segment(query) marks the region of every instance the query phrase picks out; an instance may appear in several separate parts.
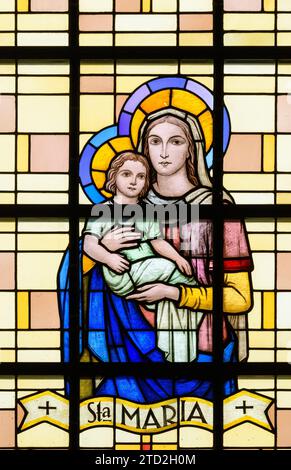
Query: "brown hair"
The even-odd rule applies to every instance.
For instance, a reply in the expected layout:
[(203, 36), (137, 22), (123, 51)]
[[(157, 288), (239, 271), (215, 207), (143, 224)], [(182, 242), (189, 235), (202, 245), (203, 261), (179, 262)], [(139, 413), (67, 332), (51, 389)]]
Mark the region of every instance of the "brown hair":
[[(152, 121), (148, 126), (144, 135), (143, 142), (143, 148), (145, 156), (149, 159), (149, 151), (148, 140), (150, 132), (156, 125), (163, 123), (168, 122), (177, 126), (183, 131), (186, 137), (189, 147), (189, 157), (186, 161), (186, 165), (187, 175), (189, 180), (194, 186), (198, 186), (198, 182), (196, 177), (195, 164), (195, 150), (193, 137), (190, 130), (189, 126), (181, 119), (177, 117), (171, 115), (167, 115)], [(156, 182), (156, 171), (151, 167), (151, 174), (152, 182)]]
[(140, 198), (143, 198), (147, 193), (149, 189), (150, 179), (150, 169), (148, 161), (143, 155), (129, 151), (128, 152), (124, 152), (120, 154), (112, 160), (107, 173), (106, 178), (106, 184), (105, 189), (113, 194), (116, 194), (116, 180), (117, 174), (119, 170), (127, 160), (136, 161), (142, 163), (146, 170), (146, 175), (144, 187), (139, 195)]

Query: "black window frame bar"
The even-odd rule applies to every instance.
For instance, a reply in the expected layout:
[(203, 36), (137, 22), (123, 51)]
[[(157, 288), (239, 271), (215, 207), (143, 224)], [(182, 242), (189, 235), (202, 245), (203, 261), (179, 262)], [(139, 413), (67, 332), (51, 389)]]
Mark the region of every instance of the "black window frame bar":
[[(215, 0), (213, 7), (213, 46), (200, 47), (190, 46), (163, 47), (158, 46), (144, 47), (83, 47), (78, 45), (78, 0), (71, 0), (69, 12), (69, 47), (25, 47), (17, 46), (0, 48), (0, 60), (32, 60), (59, 59), (68, 60), (70, 64), (70, 127), (69, 131), (70, 151), (69, 180), (69, 205), (7, 205), (0, 208), (0, 218), (37, 217), (41, 218), (52, 217), (65, 217), (69, 219), (70, 275), (70, 363), (0, 363), (0, 376), (30, 376), (45, 375), (49, 376), (62, 375), (70, 380), (70, 439), (68, 451), (77, 452), (79, 448), (79, 382), (81, 377), (128, 375), (149, 376), (147, 364), (91, 363), (79, 363), (79, 338), (78, 307), (79, 303), (78, 272), (79, 219), (90, 215), (90, 207), (78, 204), (79, 181), (78, 176), (79, 148), (79, 107), (80, 61), (88, 59), (96, 60), (109, 59), (115, 60), (126, 59), (134, 61), (141, 58), (148, 59), (187, 59), (191, 60), (208, 59), (214, 61), (214, 132), (213, 137), (214, 157), (213, 180), (213, 205), (201, 207), (200, 216), (212, 218), (214, 235), (214, 283), (213, 350), (214, 363), (172, 364), (156, 364), (150, 373), (151, 377), (174, 376), (205, 378), (213, 381), (214, 391), (214, 450), (219, 451), (223, 450), (223, 383), (230, 376), (291, 376), (291, 365), (287, 363), (223, 363), (222, 321), (223, 315), (222, 305), (223, 265), (223, 219), (234, 219), (250, 217), (259, 219), (268, 218), (291, 218), (291, 205), (258, 205), (222, 206), (223, 164), (222, 154), (223, 144), (223, 96), (224, 64), (226, 60), (251, 61), (262, 61), (283, 59), (291, 61), (291, 47), (281, 46), (242, 46), (223, 46), (223, 0)], [(12, 454), (18, 453), (17, 448)]]

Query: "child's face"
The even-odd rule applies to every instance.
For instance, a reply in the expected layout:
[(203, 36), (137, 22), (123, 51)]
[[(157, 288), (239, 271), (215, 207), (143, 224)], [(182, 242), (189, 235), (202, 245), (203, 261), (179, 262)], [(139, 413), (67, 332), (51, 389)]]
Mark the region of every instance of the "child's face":
[(138, 161), (127, 160), (122, 166), (119, 170), (116, 177), (116, 187), (117, 193), (119, 192), (123, 195), (129, 197), (136, 198), (141, 192), (144, 187), (146, 179), (146, 169), (142, 163)]

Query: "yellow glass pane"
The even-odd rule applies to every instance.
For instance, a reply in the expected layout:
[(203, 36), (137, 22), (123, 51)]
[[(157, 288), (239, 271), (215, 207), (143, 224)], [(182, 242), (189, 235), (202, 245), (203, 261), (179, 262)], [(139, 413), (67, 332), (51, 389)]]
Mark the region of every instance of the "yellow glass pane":
[(275, 169), (275, 136), (273, 135), (264, 135), (263, 138), (263, 170), (266, 172), (273, 172)]
[[(39, 425), (31, 428), (22, 433), (19, 434), (18, 439), (18, 446), (22, 448), (31, 448), (33, 442), (33, 447), (39, 448), (56, 447), (68, 447), (69, 441), (69, 434), (66, 430), (58, 429), (57, 427), (47, 423), (43, 423)], [(32, 354), (35, 355), (35, 353)]]
[(177, 0), (167, 0), (165, 3), (165, 0), (152, 0), (152, 10), (155, 12), (176, 12), (177, 10)]
[(283, 30), (290, 31), (291, 29), (291, 13), (286, 13), (284, 14), (278, 14), (278, 25), (277, 23), (278, 30)]
[(230, 77), (225, 77), (224, 82), (224, 90), (227, 94), (227, 92), (242, 92), (240, 93), (248, 92), (275, 93), (275, 77), (265, 77), (259, 76), (255, 77), (241, 76), (232, 76)]
[(273, 251), (275, 246), (275, 236), (272, 234), (249, 234), (249, 240), (251, 248), (251, 250), (257, 251), (264, 250), (269, 251)]
[(15, 294), (12, 292), (0, 292), (1, 311), (0, 312), (0, 328), (3, 329), (14, 329), (15, 327)]
[(15, 136), (13, 135), (4, 134), (0, 134), (0, 147), (1, 151), (0, 158), (0, 171), (5, 171), (3, 172), (10, 171), (14, 171), (15, 167)]
[(17, 186), (20, 191), (63, 191), (68, 189), (68, 175), (62, 174), (19, 174), (17, 177)]
[(245, 31), (256, 30), (254, 31), (261, 30), (263, 31), (268, 30), (273, 30), (275, 23), (275, 15), (273, 14), (262, 13), (258, 14), (254, 13), (247, 14), (235, 13), (228, 14), (224, 14), (224, 29), (227, 30), (247, 30)]
[(212, 0), (198, 0), (192, 1), (194, 0), (180, 0), (180, 11), (183, 12), (193, 12), (208, 11), (212, 11), (213, 6), (212, 5)]
[(267, 350), (269, 349), (264, 350), (252, 349), (249, 351), (248, 362), (274, 362), (275, 358), (274, 357), (275, 355), (273, 350)]
[(291, 187), (291, 174), (277, 174), (277, 189), (283, 191), (290, 191)]
[[(289, 331), (285, 332), (279, 331), (277, 333), (277, 346), (281, 348), (287, 348), (290, 350), (291, 348), (290, 337), (290, 333)], [(289, 388), (290, 386), (290, 381), (289, 383)]]
[(276, 196), (276, 200), (277, 204), (291, 204), (291, 192), (287, 193), (278, 193)]
[(165, 74), (176, 74), (178, 71), (178, 66), (177, 61), (161, 61), (143, 60), (141, 61), (136, 61), (132, 63), (125, 61), (117, 61), (116, 68), (117, 75), (129, 75), (134, 74), (139, 75), (148, 75), (149, 69), (152, 75)]
[(282, 134), (277, 136), (277, 170), (280, 171), (291, 171), (291, 159), (289, 158), (288, 157), (288, 153), (286, 153), (286, 149), (289, 149), (291, 144), (291, 135), (286, 134)]
[(15, 183), (14, 179), (15, 179), (14, 175), (8, 174), (0, 174), (0, 187), (2, 191), (10, 191), (15, 189)]
[(18, 249), (22, 251), (42, 250), (47, 251), (65, 251), (68, 244), (68, 234), (38, 234), (30, 233), (28, 234), (18, 234)]
[(186, 61), (181, 61), (180, 67), (181, 71), (182, 74), (191, 75), (196, 75), (194, 74), (203, 75), (209, 75), (213, 74), (213, 64), (209, 63), (198, 63), (200, 62), (195, 63)]
[(13, 33), (0, 33), (0, 45), (3, 46), (14, 46), (15, 44), (15, 34)]
[(109, 95), (81, 95), (80, 100), (80, 131), (95, 131), (101, 128), (111, 125), (114, 121), (114, 101), (113, 96)]
[(16, 67), (14, 62), (10, 61), (6, 61), (4, 62), (0, 62), (0, 75), (14, 75), (15, 73)]
[(1, 408), (4, 409), (13, 409), (15, 406), (15, 392), (0, 391), (0, 398)]
[(274, 274), (275, 258), (274, 254), (270, 253), (258, 253), (254, 252), (253, 255), (254, 264), (255, 268), (252, 274), (253, 285), (254, 289), (261, 290), (274, 290)]
[[(55, 377), (51, 378), (44, 376), (36, 376), (38, 377), (33, 377), (33, 386), (34, 386), (36, 390), (45, 390), (54, 389), (52, 390), (60, 389), (64, 388), (64, 379)], [(21, 376), (20, 378), (19, 376), (17, 383), (18, 389), (27, 389), (31, 388), (31, 377)]]
[(12, 77), (0, 76), (0, 89), (2, 94), (7, 93), (15, 93), (15, 83), (16, 81), (14, 77)]
[(277, 45), (280, 46), (290, 46), (291, 44), (291, 33), (277, 33)]
[(274, 33), (225, 33), (224, 36), (224, 44), (227, 46), (232, 46), (236, 45), (241, 46), (254, 46), (252, 45), (261, 46), (274, 46)]
[(267, 11), (275, 11), (275, 0), (264, 0), (264, 10)]
[(42, 62), (38, 61), (37, 63), (33, 63), (30, 61), (18, 61), (18, 74), (21, 75), (69, 75), (70, 71), (70, 67), (68, 62), (54, 62), (56, 63)]
[(290, 251), (291, 243), (291, 234), (278, 234), (277, 239), (277, 249), (281, 251)]
[(11, 390), (15, 389), (15, 379), (13, 378), (9, 378), (6, 376), (4, 376), (4, 377), (0, 379), (0, 389), (3, 390)]
[(83, 74), (102, 74), (100, 75), (109, 74), (113, 74), (114, 72), (114, 65), (112, 61), (108, 61), (96, 62), (91, 61), (85, 62), (87, 61), (81, 61), (80, 69), (80, 73)]
[(27, 331), (23, 332), (17, 332), (17, 339), (18, 347), (23, 348), (28, 348), (47, 347), (51, 348), (56, 347), (56, 348), (60, 347), (60, 333), (52, 331)]
[(29, 327), (29, 293), (27, 292), (17, 292), (17, 328), (20, 329), (28, 329)]
[(15, 230), (16, 225), (15, 220), (11, 219), (7, 219), (5, 220), (1, 220), (0, 223), (0, 231), (3, 232), (14, 232)]
[(261, 292), (254, 292), (253, 295), (254, 300), (254, 304), (253, 308), (249, 314), (248, 315), (248, 322), (249, 328), (256, 329), (261, 329), (261, 319), (262, 315), (261, 308)]
[(291, 75), (291, 63), (278, 62), (278, 74), (281, 75)]
[(33, 14), (29, 13), (27, 14), (22, 14), (18, 15), (18, 30), (23, 31), (31, 31), (36, 30), (40, 31), (42, 30), (46, 31), (51, 30), (55, 31), (60, 30), (68, 30), (68, 14), (59, 14), (61, 13), (55, 14), (52, 13), (48, 14)]
[(255, 347), (262, 348), (274, 348), (275, 333), (273, 332), (258, 331), (256, 332), (250, 331), (249, 334), (249, 344), (251, 348), (257, 348)]
[(23, 193), (19, 192), (17, 195), (17, 203), (20, 204), (67, 204), (68, 202), (68, 195), (63, 193), (45, 193), (41, 192), (37, 193)]
[(15, 234), (2, 234), (1, 232), (0, 237), (0, 242), (1, 250), (4, 251), (11, 251), (15, 250)]
[(144, 46), (145, 44), (148, 46), (153, 46), (157, 45), (162, 46), (171, 46), (176, 45), (176, 34), (170, 33), (158, 33), (154, 34), (138, 33), (131, 33), (127, 34), (116, 34), (116, 46), (132, 46), (133, 44), (136, 46)]
[(18, 77), (18, 93), (44, 93), (48, 94), (61, 93), (69, 93), (69, 77)]
[(274, 75), (276, 71), (275, 70), (275, 64), (273, 63), (225, 63), (224, 70), (225, 74), (238, 75), (262, 75), (260, 76), (269, 75)]
[(116, 89), (117, 93), (130, 93), (145, 82), (154, 78), (154, 76), (118, 76), (116, 80)]
[[(0, 331), (0, 340), (1, 348), (15, 348), (15, 335), (14, 331)], [(5, 408), (5, 402), (1, 400), (3, 399), (2, 393), (4, 392), (0, 392), (0, 398), (1, 408)]]
[(242, 192), (244, 193), (232, 191), (231, 193), (235, 200), (237, 204), (252, 204), (254, 203), (254, 199), (255, 197), (256, 204), (274, 204), (274, 195), (273, 193), (261, 192)]
[(83, 148), (94, 134), (92, 133), (93, 134), (89, 134), (85, 133), (87, 134), (80, 134), (79, 138), (79, 142), (80, 150), (84, 149)]
[(52, 290), (56, 290), (56, 276), (63, 254), (64, 253), (53, 253), (18, 253), (17, 257), (18, 267), (18, 288), (24, 290), (28, 289), (45, 290), (47, 289)]
[(151, 32), (155, 31), (159, 32), (166, 31), (175, 31), (177, 28), (177, 19), (176, 15), (166, 14), (157, 15), (155, 14), (147, 14), (143, 15), (137, 14), (130, 14), (132, 15), (123, 14), (121, 15), (117, 14), (115, 18), (115, 30), (118, 32), (125, 31), (123, 32), (132, 31), (139, 31), (143, 32), (147, 31)]
[(285, 77), (278, 77), (278, 93), (285, 93), (290, 94), (291, 92), (291, 77), (283, 76)]
[(232, 132), (251, 132), (249, 133), (258, 132), (274, 132), (275, 110), (275, 100), (274, 96), (244, 95), (225, 95), (225, 102), (230, 114), (232, 128)]
[(263, 328), (266, 329), (273, 329), (275, 326), (275, 293), (273, 292), (263, 292)]
[[(69, 98), (66, 96), (18, 96), (18, 132), (43, 132), (47, 133), (52, 132), (69, 132)], [(33, 108), (33, 113), (30, 112)]]
[(141, 0), (142, 2), (142, 12), (145, 13), (150, 12), (151, 10), (151, 8), (152, 0)]
[(213, 90), (214, 83), (214, 79), (212, 77), (194, 76), (196, 75), (192, 76), (191, 75), (188, 77), (204, 85), (208, 88), (212, 90)]
[(252, 191), (274, 190), (274, 175), (254, 174), (243, 174), (239, 173), (237, 174), (224, 174), (224, 181), (225, 187), (231, 190), (245, 190)]
[(0, 349), (0, 362), (15, 362), (15, 350), (10, 350)]
[(42, 32), (38, 33), (28, 32), (20, 32), (22, 33), (17, 33), (17, 37), (18, 45), (23, 46), (36, 46), (34, 45), (41, 46), (68, 46), (68, 33), (50, 32)]
[(179, 45), (182, 46), (208, 46), (213, 45), (213, 37), (212, 33), (180, 33), (179, 36)]
[(290, 0), (277, 0), (277, 7), (278, 11), (291, 11), (291, 7)]
[[(34, 349), (28, 350), (22, 349), (18, 349), (17, 354), (18, 352), (18, 361), (21, 362), (60, 362), (61, 355), (59, 350), (49, 349)], [(27, 391), (26, 394), (27, 396)]]
[(81, 33), (83, 34), (79, 34), (79, 42), (80, 46), (112, 46), (113, 44), (113, 35), (110, 33), (97, 33), (85, 34)]
[(15, 0), (5, 0), (1, 2), (0, 3), (0, 11), (3, 12), (10, 11), (14, 12), (15, 10)]
[(20, 134), (17, 137), (17, 170), (20, 172), (28, 172), (29, 170), (29, 136)]
[(270, 221), (269, 219), (264, 219), (257, 222), (256, 221), (247, 219), (246, 224), (247, 232), (274, 232), (275, 230), (275, 225), (274, 221)]
[(113, 9), (113, 0), (97, 0), (99, 1), (91, 0), (79, 0), (79, 11), (82, 12), (103, 12), (112, 11)]
[(280, 232), (291, 232), (291, 220), (289, 219), (284, 219), (280, 218), (277, 222), (277, 230)]
[(29, 0), (17, 0), (17, 11), (20, 12), (28, 12), (29, 10)]
[(291, 408), (291, 395), (290, 391), (278, 391), (277, 394), (277, 406), (280, 408)]
[[(0, 30), (5, 31), (14, 31), (15, 27), (15, 15), (13, 14), (1, 14), (0, 17)], [(1, 45), (1, 41), (0, 43)]]
[(15, 202), (15, 194), (13, 193), (0, 193), (0, 204), (14, 204)]

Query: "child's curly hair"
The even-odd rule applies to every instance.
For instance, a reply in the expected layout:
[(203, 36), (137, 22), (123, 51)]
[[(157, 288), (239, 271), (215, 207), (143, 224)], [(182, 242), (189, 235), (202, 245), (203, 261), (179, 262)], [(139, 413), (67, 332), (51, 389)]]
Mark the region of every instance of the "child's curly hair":
[(112, 160), (106, 175), (106, 182), (105, 189), (113, 194), (116, 194), (116, 180), (117, 174), (119, 170), (127, 160), (136, 161), (142, 163), (146, 170), (146, 175), (144, 187), (139, 195), (139, 198), (143, 198), (147, 193), (149, 189), (150, 179), (150, 169), (148, 161), (143, 155), (129, 151), (120, 154)]

